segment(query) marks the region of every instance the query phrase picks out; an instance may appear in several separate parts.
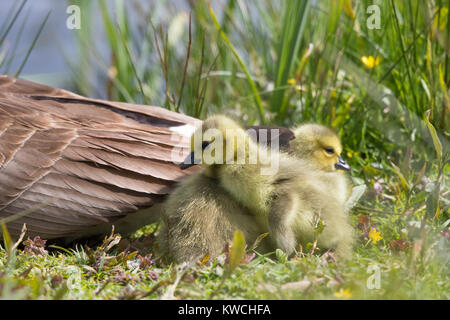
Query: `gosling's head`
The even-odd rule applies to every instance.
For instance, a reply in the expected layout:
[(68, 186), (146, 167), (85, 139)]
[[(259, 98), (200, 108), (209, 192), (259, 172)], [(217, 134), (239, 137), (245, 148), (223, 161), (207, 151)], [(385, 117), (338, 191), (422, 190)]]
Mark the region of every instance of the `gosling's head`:
[(222, 115), (216, 115), (210, 117), (203, 121), (202, 126), (195, 131), (191, 138), (191, 153), (180, 166), (182, 170), (196, 164), (202, 164), (207, 170), (216, 165), (236, 163), (239, 156), (245, 156), (248, 147), (249, 137), (241, 126), (231, 119)]
[(293, 130), (295, 137), (291, 142), (290, 153), (298, 158), (307, 159), (311, 161), (322, 170), (328, 171), (343, 170), (347, 171), (350, 170), (350, 166), (341, 158), (342, 146), (338, 136), (330, 129), (324, 126), (315, 124), (306, 124), (298, 127)]

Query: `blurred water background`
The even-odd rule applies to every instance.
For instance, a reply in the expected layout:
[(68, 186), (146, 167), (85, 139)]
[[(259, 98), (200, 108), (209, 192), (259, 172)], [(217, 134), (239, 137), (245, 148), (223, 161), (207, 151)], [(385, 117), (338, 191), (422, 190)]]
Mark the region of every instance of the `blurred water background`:
[[(82, 29), (88, 27), (90, 31), (91, 40), (95, 42), (95, 49), (101, 59), (107, 64), (110, 58), (109, 47), (105, 37), (102, 19), (98, 1), (84, 0), (34, 0), (25, 2), (24, 7), (8, 35), (4, 44), (5, 49), (10, 50), (14, 47), (14, 56), (9, 67), (10, 73), (14, 73), (20, 66), (27, 52), (47, 14), (50, 15), (21, 73), (21, 77), (27, 79), (67, 89), (74, 89), (70, 78), (75, 76), (72, 68), (79, 68), (82, 51), (80, 47), (80, 36), (84, 30), (69, 29), (65, 24), (70, 15), (66, 10), (71, 4), (78, 4), (81, 8), (81, 19), (89, 22), (81, 25)], [(168, 11), (185, 11), (189, 9), (184, 0), (159, 1), (144, 0), (125, 1), (128, 7), (134, 6), (126, 13), (132, 18), (136, 16), (134, 4), (139, 3), (142, 8), (155, 9), (159, 11), (151, 16), (156, 23), (168, 16)], [(12, 20), (17, 9), (21, 6), (22, 1), (16, 0), (0, 0), (0, 26)], [(111, 14), (115, 14), (116, 1), (107, 1), (108, 9)]]
[[(39, 80), (52, 85), (64, 84), (64, 80), (70, 71), (68, 59), (75, 59), (77, 55), (75, 36), (75, 30), (69, 30), (66, 26), (66, 20), (68, 16), (66, 10), (68, 5), (66, 1), (42, 0), (30, 1), (25, 5), (24, 10), (20, 18), (20, 22), (13, 27), (6, 40), (5, 46), (13, 46), (15, 41), (19, 40), (17, 44), (17, 49), (14, 53), (15, 56), (11, 63), (10, 70), (17, 70), (26, 54), (28, 48), (32, 42), (40, 26), (48, 12), (50, 12), (48, 20), (22, 72), (22, 76), (26, 78)], [(2, 0), (0, 3), (0, 23), (12, 18), (10, 10), (20, 5), (20, 1), (14, 0)], [(21, 25), (24, 22), (23, 31)]]

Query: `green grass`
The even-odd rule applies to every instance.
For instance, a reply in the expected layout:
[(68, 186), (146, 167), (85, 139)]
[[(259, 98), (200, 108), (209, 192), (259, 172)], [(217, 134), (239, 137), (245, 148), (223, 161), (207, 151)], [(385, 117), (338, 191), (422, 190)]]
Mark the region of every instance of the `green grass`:
[[(34, 37), (32, 42), (26, 50), (20, 54), (17, 53), (18, 44), (26, 27), (27, 17), (29, 17), (29, 10), (26, 17), (21, 19), (23, 11), (28, 0), (22, 0), (20, 3), (18, 2), (13, 5), (10, 9), (7, 16), (8, 16), (0, 27), (0, 73), (5, 74), (12, 73), (15, 77), (19, 77), (46, 24), (50, 14), (50, 12), (48, 12), (42, 21)], [(18, 34), (14, 40), (8, 42), (8, 37), (13, 27), (20, 23)], [(11, 65), (14, 60), (20, 60), (21, 62), (18, 69), (14, 73), (11, 69)]]
[[(83, 12), (100, 12), (103, 24), (104, 38), (110, 50), (110, 60), (101, 57), (99, 44), (94, 42), (89, 19), (97, 19), (98, 14), (84, 15), (84, 26), (79, 34), (80, 61), (73, 61), (73, 85), (78, 93), (108, 99), (164, 106), (200, 118), (217, 113), (227, 114), (246, 124), (280, 124), (289, 126), (304, 122), (318, 122), (335, 128), (342, 137), (345, 157), (352, 166), (351, 177), (354, 186), (365, 184), (369, 189), (350, 213), (358, 240), (352, 260), (342, 261), (305, 251), (303, 255), (287, 260), (281, 254), (244, 260), (230, 275), (224, 258), (190, 267), (183, 276), (176, 266), (164, 264), (157, 259), (153, 265), (139, 265), (140, 258), (124, 255), (124, 243), (105, 252), (104, 247), (92, 248), (93, 252), (55, 249), (43, 256), (37, 256), (19, 249), (11, 255), (0, 249), (0, 297), (86, 299), (156, 298), (165, 296), (178, 277), (175, 296), (180, 298), (319, 299), (338, 299), (345, 292), (350, 292), (352, 299), (449, 299), (449, 161), (450, 13), (447, 1), (379, 1), (381, 29), (369, 29), (366, 24), (368, 7), (373, 1), (326, 0), (311, 4), (260, 0), (244, 1), (230, 0), (208, 7), (208, 1), (187, 1), (191, 16), (177, 7), (158, 2), (140, 8), (137, 3), (100, 1), (98, 5), (72, 1), (84, 6)], [(127, 242), (135, 242), (137, 254), (144, 258), (151, 251), (156, 258), (151, 235), (155, 227), (144, 227)], [(381, 289), (368, 289), (367, 284), (372, 264), (381, 270)], [(373, 224), (383, 239), (374, 244), (366, 235)], [(380, 63), (371, 69), (360, 60), (363, 56), (379, 57)]]
[[(130, 241), (124, 240), (110, 250), (106, 250), (107, 245), (121, 238), (116, 235), (105, 240), (103, 245), (94, 249), (55, 249), (50, 253), (37, 251), (32, 244), (8, 256), (5, 250), (0, 250), (0, 292), (3, 299), (112, 299), (171, 298), (168, 294), (176, 279), (181, 278), (175, 287), (175, 297), (185, 299), (233, 299), (237, 298), (256, 299), (449, 299), (448, 262), (448, 240), (436, 234), (427, 236), (427, 249), (422, 257), (418, 246), (394, 253), (388, 246), (390, 234), (381, 222), (377, 227), (381, 230), (384, 238), (375, 244), (363, 240), (350, 261), (336, 261), (331, 254), (321, 256), (305, 253), (288, 260), (282, 254), (267, 256), (247, 255), (242, 263), (226, 278), (228, 265), (225, 254), (202, 265), (198, 264), (183, 271), (177, 266), (167, 266), (157, 260), (153, 265), (148, 251), (151, 235), (131, 242), (132, 250), (123, 251)], [(380, 288), (369, 289), (366, 284), (373, 273), (368, 267), (375, 265), (380, 271)], [(341, 289), (349, 292), (351, 296), (339, 296)]]

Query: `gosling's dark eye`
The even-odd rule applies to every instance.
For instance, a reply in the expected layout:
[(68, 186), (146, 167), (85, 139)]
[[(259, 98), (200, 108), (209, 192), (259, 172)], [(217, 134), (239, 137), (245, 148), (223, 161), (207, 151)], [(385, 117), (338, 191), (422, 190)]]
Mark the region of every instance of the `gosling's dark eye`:
[(203, 142), (202, 143), (202, 150), (203, 150), (212, 142), (205, 141)]
[(324, 149), (326, 150), (325, 151), (329, 154), (334, 154), (334, 149), (329, 147)]

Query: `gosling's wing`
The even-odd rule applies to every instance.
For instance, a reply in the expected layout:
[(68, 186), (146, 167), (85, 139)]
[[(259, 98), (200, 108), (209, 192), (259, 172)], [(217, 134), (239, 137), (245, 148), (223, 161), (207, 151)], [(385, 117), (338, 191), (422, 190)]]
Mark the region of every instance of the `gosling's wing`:
[[(250, 132), (256, 132), (256, 135), (253, 134), (249, 135), (253, 138), (256, 138), (257, 143), (265, 144), (269, 147), (275, 144), (273, 142), (278, 140), (279, 149), (288, 153), (290, 149), (290, 141), (295, 138), (294, 133), (290, 130), (284, 127), (276, 126), (246, 126), (245, 129)], [(261, 139), (262, 135), (267, 138)]]
[[(20, 231), (23, 223), (27, 223), (28, 235), (38, 235), (47, 239), (63, 237), (76, 234), (90, 227), (115, 220), (161, 201), (177, 180), (198, 169), (194, 167), (189, 170), (180, 170), (177, 164), (183, 161), (189, 150), (189, 138), (196, 126), (200, 124), (199, 120), (157, 107), (105, 101), (85, 98), (67, 91), (0, 75), (0, 219), (17, 215), (7, 225), (9, 232), (16, 236)], [(27, 211), (32, 211), (21, 217)]]

